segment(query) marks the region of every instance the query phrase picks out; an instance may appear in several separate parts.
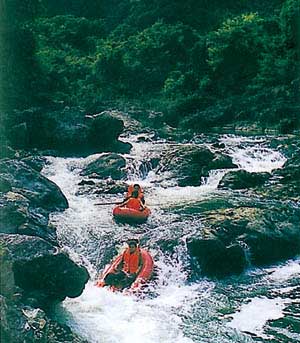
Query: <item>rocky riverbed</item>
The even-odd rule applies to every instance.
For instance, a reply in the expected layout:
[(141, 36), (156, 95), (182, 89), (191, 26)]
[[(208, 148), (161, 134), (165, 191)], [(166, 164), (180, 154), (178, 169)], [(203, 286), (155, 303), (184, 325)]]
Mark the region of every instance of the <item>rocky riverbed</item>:
[[(297, 256), (300, 251), (300, 221), (299, 190), (300, 146), (298, 137), (261, 137), (251, 138), (221, 135), (201, 136), (188, 141), (161, 140), (155, 133), (146, 131), (134, 136), (129, 130), (122, 134), (123, 143), (109, 143), (103, 148), (94, 143), (84, 145), (84, 153), (99, 152), (84, 159), (75, 157), (79, 152), (68, 148), (58, 153), (73, 157), (46, 157), (36, 152), (26, 152), (8, 147), (3, 151), (0, 163), (1, 263), (1, 331), (5, 342), (66, 342), (101, 341), (104, 331), (93, 339), (71, 325), (75, 334), (63, 322), (53, 318), (53, 307), (65, 299), (80, 296), (89, 278), (88, 269), (92, 277), (116, 254), (113, 247), (133, 235), (138, 236), (143, 244), (152, 249), (157, 263), (162, 269), (158, 273), (158, 285), (154, 286), (154, 293), (163, 291), (163, 283), (167, 283), (162, 271), (171, 268), (174, 277), (179, 278), (179, 271), (164, 261), (172, 256), (183, 265), (179, 270), (186, 278), (181, 287), (197, 287), (207, 279), (217, 283), (215, 289), (232, 275), (244, 275), (258, 266), (262, 268)], [(145, 187), (146, 195), (153, 212), (150, 222), (138, 228), (117, 225), (111, 221), (110, 209), (95, 207), (95, 202), (100, 200), (113, 201), (122, 199), (127, 183), (137, 181)], [(297, 306), (294, 302), (285, 311), (292, 314), (293, 332), (298, 332), (298, 319), (294, 314)], [(287, 313), (284, 320), (273, 322), (267, 331), (274, 333), (279, 326), (287, 326)], [(196, 342), (201, 338), (192, 336), (188, 329), (184, 336)], [(166, 335), (160, 342), (171, 342), (170, 336)], [(298, 297), (294, 290), (289, 293), (288, 298)], [(89, 130), (95, 130), (96, 115)], [(196, 318), (200, 311), (187, 318)], [(111, 114), (105, 113), (102, 117), (107, 119)], [(237, 299), (234, 294), (232, 298), (237, 305)], [(193, 288), (188, 288), (193, 298)], [(177, 287), (177, 278), (172, 287)], [(279, 335), (273, 342), (279, 342)]]

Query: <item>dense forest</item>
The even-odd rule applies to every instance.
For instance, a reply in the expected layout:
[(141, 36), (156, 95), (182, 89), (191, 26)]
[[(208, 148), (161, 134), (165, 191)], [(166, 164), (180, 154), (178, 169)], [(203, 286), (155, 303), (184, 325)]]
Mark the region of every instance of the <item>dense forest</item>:
[(33, 108), (44, 108), (48, 111), (73, 107), (79, 108), (88, 113), (96, 113), (107, 108), (127, 109), (131, 107), (154, 111), (151, 121), (162, 122), (174, 127), (197, 132), (207, 131), (216, 126), (220, 127), (230, 124), (243, 123), (250, 126), (254, 124), (262, 128), (276, 128), (283, 132), (290, 132), (299, 126), (300, 101), (300, 0), (245, 0), (237, 1), (193, 0), (179, 1), (157, 0), (119, 0), (105, 1), (65, 0), (58, 2), (47, 0), (2, 0), (1, 46), (1, 116), (6, 125), (18, 124), (18, 112)]

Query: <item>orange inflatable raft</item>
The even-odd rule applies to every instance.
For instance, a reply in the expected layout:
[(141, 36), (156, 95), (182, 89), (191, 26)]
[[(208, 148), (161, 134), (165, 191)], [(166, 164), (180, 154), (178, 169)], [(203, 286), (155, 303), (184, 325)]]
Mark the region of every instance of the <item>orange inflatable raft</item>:
[[(135, 292), (139, 291), (144, 284), (149, 280), (151, 279), (153, 272), (154, 264), (153, 259), (149, 252), (143, 249), (140, 249), (142, 257), (143, 262), (143, 266), (140, 272), (135, 280), (132, 284), (129, 289), (129, 292)], [(115, 269), (121, 261), (122, 257), (123, 254), (121, 254), (113, 261), (111, 265), (107, 266), (101, 275), (96, 284), (96, 286), (101, 287), (105, 287), (106, 285), (104, 280), (107, 274), (112, 273), (116, 270)], [(112, 286), (108, 286), (111, 291), (116, 291), (121, 290), (116, 287)]]
[(116, 220), (121, 222), (134, 223), (142, 223), (146, 222), (151, 212), (149, 208), (146, 207), (143, 211), (137, 210), (132, 208), (122, 207), (115, 207), (113, 210), (113, 215), (115, 219)]

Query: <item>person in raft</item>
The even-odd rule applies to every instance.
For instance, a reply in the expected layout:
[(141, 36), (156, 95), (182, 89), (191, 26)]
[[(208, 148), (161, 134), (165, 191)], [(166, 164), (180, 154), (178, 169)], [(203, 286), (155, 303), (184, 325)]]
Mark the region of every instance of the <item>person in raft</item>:
[(120, 262), (116, 267), (114, 272), (107, 274), (104, 280), (105, 284), (110, 286), (114, 286), (120, 288), (125, 288), (130, 286), (135, 280), (137, 276), (140, 272), (143, 266), (143, 262), (141, 252), (138, 243), (138, 239), (131, 239), (127, 241), (128, 246), (122, 255), (122, 258)]
[(131, 193), (131, 197), (127, 200), (125, 200), (121, 205), (120, 203), (119, 207), (125, 207), (137, 210), (142, 211), (146, 208), (145, 207), (142, 201), (139, 197), (139, 194), (137, 190), (135, 190)]
[(132, 195), (133, 192), (136, 191), (138, 192), (138, 197), (141, 201), (144, 205), (145, 204), (144, 193), (143, 195), (143, 190), (140, 186), (139, 184), (133, 184), (135, 185), (130, 185), (128, 188), (126, 196), (124, 201), (128, 200)]

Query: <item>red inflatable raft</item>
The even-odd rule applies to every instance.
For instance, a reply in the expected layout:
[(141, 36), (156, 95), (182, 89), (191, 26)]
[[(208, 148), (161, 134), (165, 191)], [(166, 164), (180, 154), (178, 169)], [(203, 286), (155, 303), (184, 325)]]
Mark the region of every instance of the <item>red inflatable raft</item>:
[(146, 222), (151, 212), (149, 208), (146, 207), (143, 211), (125, 207), (115, 207), (113, 210), (113, 214), (114, 218), (118, 221), (130, 223), (142, 223)]
[[(143, 267), (135, 280), (132, 284), (129, 289), (130, 292), (135, 292), (139, 290), (142, 286), (144, 284), (149, 280), (151, 279), (153, 272), (154, 264), (153, 259), (149, 252), (143, 249), (140, 249), (142, 257), (143, 263)], [(107, 266), (101, 275), (96, 284), (96, 286), (101, 287), (105, 287), (106, 285), (104, 280), (107, 274), (112, 273), (116, 270), (115, 269), (120, 262), (123, 254), (121, 254), (115, 259), (111, 265)], [(116, 287), (112, 286), (108, 286), (111, 291), (114, 291), (121, 290)]]

